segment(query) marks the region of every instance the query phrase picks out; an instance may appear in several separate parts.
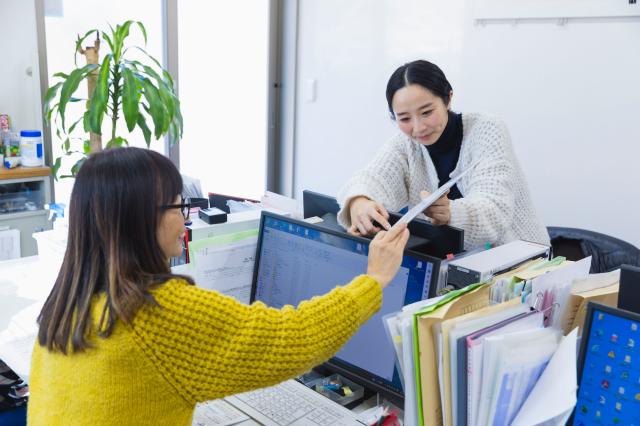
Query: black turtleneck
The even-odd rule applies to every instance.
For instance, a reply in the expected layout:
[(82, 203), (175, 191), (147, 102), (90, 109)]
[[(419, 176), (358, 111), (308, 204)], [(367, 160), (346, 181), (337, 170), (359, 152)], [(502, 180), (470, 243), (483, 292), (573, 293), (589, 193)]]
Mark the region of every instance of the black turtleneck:
[[(440, 138), (433, 144), (425, 146), (435, 166), (440, 187), (450, 179), (450, 174), (456, 167), (460, 154), (463, 132), (462, 115), (448, 110), (448, 122)], [(452, 200), (463, 198), (456, 184), (449, 191), (448, 198)]]

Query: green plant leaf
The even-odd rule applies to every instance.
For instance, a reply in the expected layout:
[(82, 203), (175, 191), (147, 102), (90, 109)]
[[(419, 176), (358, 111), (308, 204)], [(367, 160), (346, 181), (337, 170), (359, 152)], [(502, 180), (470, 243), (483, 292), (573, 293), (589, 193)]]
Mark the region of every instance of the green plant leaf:
[(76, 46), (74, 54), (74, 63), (77, 68), (77, 55), (80, 51), (82, 48), (81, 43), (88, 37), (93, 33), (98, 33), (98, 29), (91, 29), (93, 30), (89, 30), (81, 39), (78, 34), (78, 38), (76, 42)]
[(83, 120), (83, 117), (81, 117), (72, 124), (69, 128), (67, 134), (71, 134), (79, 123)]
[(61, 157), (57, 157), (51, 169), (52, 176), (53, 176), (56, 181), (58, 181), (58, 177), (57, 175), (61, 165), (61, 161), (62, 159)]
[(58, 72), (54, 74), (53, 73), (53, 77), (60, 77), (64, 79), (66, 79), (70, 76), (69, 75), (63, 72)]
[(154, 137), (157, 139), (168, 130), (169, 123), (169, 119), (167, 115), (166, 110), (163, 104), (157, 88), (152, 83), (150, 80), (145, 78), (142, 82), (143, 89), (143, 95), (149, 103), (149, 110), (154, 126)]
[[(172, 87), (174, 87), (173, 79), (170, 74), (166, 71), (160, 63), (159, 61), (149, 54), (146, 50), (141, 48), (138, 46), (133, 46), (132, 48), (136, 49), (143, 53), (147, 58), (154, 62), (157, 67), (162, 70), (162, 73), (165, 81)], [(136, 61), (130, 61), (135, 63), (140, 66), (143, 66), (140, 62)]]
[(135, 127), (138, 120), (138, 105), (140, 97), (138, 89), (137, 80), (130, 69), (123, 66), (122, 69), (122, 74), (124, 79), (123, 84), (123, 101), (122, 106), (128, 131), (131, 132)]
[(48, 89), (45, 95), (44, 104), (44, 110), (46, 118), (47, 125), (50, 121), (51, 112), (53, 108), (50, 107), (51, 102), (57, 94), (58, 90), (63, 84), (63, 82), (58, 82), (53, 86)]
[(88, 110), (86, 110), (83, 115), (83, 128), (85, 132), (91, 132), (89, 123), (90, 111)]
[(70, 150), (70, 139), (68, 138), (66, 138), (63, 144), (63, 150), (67, 152)]
[(139, 113), (138, 115), (137, 122), (138, 127), (142, 130), (145, 140), (148, 149), (149, 145), (150, 147), (151, 137), (151, 132), (147, 125), (146, 120), (143, 114)]
[[(77, 175), (83, 163), (86, 161), (87, 157), (84, 157), (80, 159), (71, 167), (71, 176), (74, 177)], [(67, 176), (62, 176), (65, 177), (69, 177)]]
[(107, 42), (109, 46), (111, 52), (113, 52), (114, 48), (114, 46), (113, 42), (109, 36), (106, 32), (102, 32), (102, 36)]
[(146, 47), (147, 41), (147, 33), (145, 28), (142, 22), (136, 21), (136, 23), (140, 29), (142, 33), (144, 38), (145, 45)]
[(58, 106), (58, 110), (61, 117), (62, 125), (62, 129), (66, 131), (65, 126), (65, 116), (66, 106), (71, 96), (77, 89), (81, 81), (86, 77), (89, 72), (93, 71), (97, 67), (93, 63), (72, 71), (64, 83), (60, 93), (60, 98)]
[(112, 139), (107, 143), (106, 148), (119, 148), (123, 146), (121, 145), (128, 145), (128, 141), (127, 140), (123, 138), (118, 136), (118, 137)]
[(128, 37), (129, 33), (129, 29), (132, 24), (135, 21), (129, 20), (121, 25), (117, 25), (115, 34), (114, 39), (114, 49), (113, 53), (115, 60), (115, 62), (119, 62), (121, 57), (123, 44), (124, 44), (124, 40)]
[(91, 144), (90, 139), (87, 139), (83, 140), (83, 151), (85, 155), (89, 155), (91, 151)]
[(105, 57), (101, 65), (96, 86), (92, 95), (89, 107), (89, 121), (90, 131), (97, 134), (102, 134), (101, 126), (106, 110), (108, 95), (108, 80), (112, 55), (108, 53)]

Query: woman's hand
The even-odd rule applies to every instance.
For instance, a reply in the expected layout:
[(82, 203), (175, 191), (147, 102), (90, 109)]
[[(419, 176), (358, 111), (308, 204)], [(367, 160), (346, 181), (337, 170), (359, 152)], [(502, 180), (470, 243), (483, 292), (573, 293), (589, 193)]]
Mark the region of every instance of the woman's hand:
[(409, 237), (409, 232), (404, 222), (387, 231), (380, 231), (371, 242), (369, 248), (367, 276), (368, 275), (377, 280), (384, 289), (395, 276), (401, 264), (403, 252)]
[[(349, 205), (350, 216), (352, 225), (348, 230), (349, 234), (364, 236), (373, 235), (377, 233), (382, 229), (381, 226), (385, 229), (389, 229), (390, 225), (388, 221), (389, 215), (385, 208), (382, 204), (369, 199), (363, 196), (353, 198)], [(374, 220), (377, 224), (373, 224)]]
[[(432, 222), (436, 225), (445, 225), (449, 223), (451, 216), (450, 200), (448, 199), (448, 195), (449, 191), (446, 193), (424, 211), (424, 214), (432, 219)], [(422, 199), (427, 198), (431, 193), (425, 191), (421, 191), (420, 195)]]

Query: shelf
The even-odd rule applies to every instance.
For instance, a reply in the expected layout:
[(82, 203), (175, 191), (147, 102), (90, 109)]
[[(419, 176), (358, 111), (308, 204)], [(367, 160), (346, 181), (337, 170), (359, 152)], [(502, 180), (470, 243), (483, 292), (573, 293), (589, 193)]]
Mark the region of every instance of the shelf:
[(50, 167), (23, 167), (22, 166), (12, 169), (0, 168), (0, 180), (18, 179), (36, 177), (49, 176), (51, 175), (51, 171)]
[(40, 216), (47, 216), (49, 212), (43, 209), (39, 209), (37, 210), (25, 210), (17, 212), (4, 213), (0, 213), (0, 221), (4, 221), (14, 219), (27, 217)]

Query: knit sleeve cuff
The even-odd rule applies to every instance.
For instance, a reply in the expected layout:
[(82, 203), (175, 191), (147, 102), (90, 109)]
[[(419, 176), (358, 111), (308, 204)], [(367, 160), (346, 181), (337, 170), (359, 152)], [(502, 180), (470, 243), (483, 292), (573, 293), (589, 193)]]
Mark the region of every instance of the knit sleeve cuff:
[(379, 310), (382, 304), (382, 288), (378, 281), (368, 275), (361, 275), (352, 280), (350, 284), (344, 287), (344, 290), (349, 292), (353, 299), (359, 306), (359, 311), (361, 312), (360, 319), (361, 324), (365, 322), (374, 314)]

